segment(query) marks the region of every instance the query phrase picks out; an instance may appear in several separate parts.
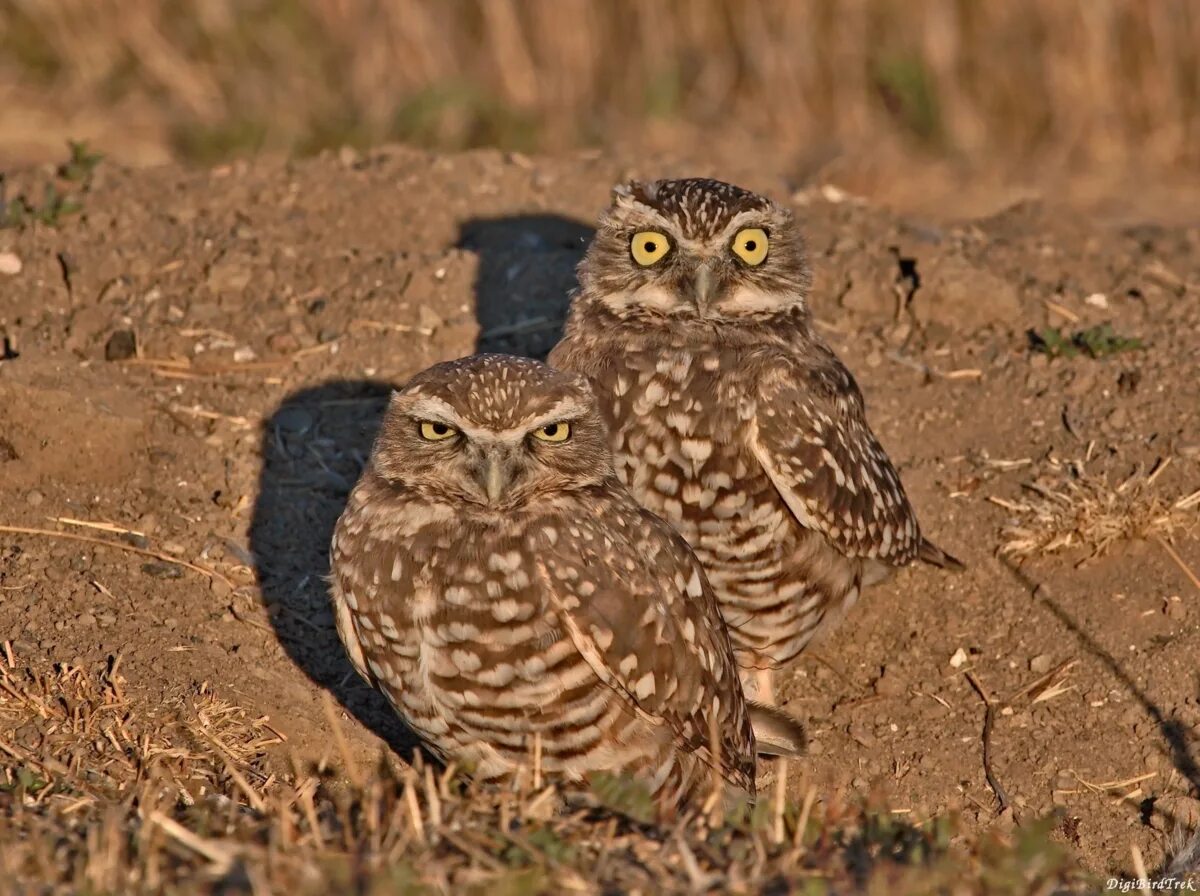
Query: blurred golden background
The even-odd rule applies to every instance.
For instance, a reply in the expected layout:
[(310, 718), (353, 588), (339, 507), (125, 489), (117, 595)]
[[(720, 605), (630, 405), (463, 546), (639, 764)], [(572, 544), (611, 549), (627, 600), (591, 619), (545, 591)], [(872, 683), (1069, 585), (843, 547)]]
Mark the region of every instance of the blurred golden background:
[(265, 152), (308, 153), (325, 148), (402, 141), (446, 150), (484, 145), (528, 152), (623, 144), (765, 152), (803, 173), (845, 153), (913, 154), (973, 167), (1055, 170), (1149, 165), (1183, 170), (1200, 162), (1200, 3), (1188, 0), (683, 0), (12, 0), (0, 0), (0, 163), (60, 159), (67, 138), (87, 140), (113, 158), (138, 165), (173, 160), (202, 163)]

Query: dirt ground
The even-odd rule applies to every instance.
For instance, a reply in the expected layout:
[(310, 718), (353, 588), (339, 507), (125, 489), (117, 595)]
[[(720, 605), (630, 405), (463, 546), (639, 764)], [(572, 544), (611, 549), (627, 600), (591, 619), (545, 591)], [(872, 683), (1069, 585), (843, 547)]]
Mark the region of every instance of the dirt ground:
[[(16, 665), (102, 668), (119, 655), (129, 697), (149, 712), (201, 684), (269, 721), (286, 740), (279, 757), (321, 758), (334, 752), (320, 694), (329, 689), (352, 720), (353, 750), (375, 757), (382, 739), (406, 749), (384, 703), (355, 678), (336, 639), (323, 580), (329, 534), (368, 449), (390, 387), (431, 363), (485, 349), (543, 355), (555, 342), (578, 260), (611, 184), (628, 175), (717, 174), (791, 203), (806, 222), (817, 280), (813, 306), (831, 342), (860, 380), (874, 427), (897, 464), (929, 536), (969, 565), (960, 575), (915, 568), (868, 592), (842, 628), (789, 671), (782, 693), (811, 728), (811, 756), (790, 786), (882, 794), (913, 822), (956, 811), (977, 828), (1026, 822), (1060, 808), (1059, 833), (1087, 870), (1130, 874), (1132, 845), (1155, 866), (1177, 826), (1200, 822), (1200, 587), (1184, 570), (1200, 570), (1195, 504), (1170, 505), (1200, 489), (1200, 205), (1065, 204), (994, 197), (992, 213), (964, 219), (960, 206), (902, 216), (833, 188), (802, 188), (758, 169), (582, 156), (543, 160), (485, 152), (451, 156), (392, 149), (195, 171), (167, 168), (133, 172), (102, 162), (79, 193), (82, 210), (58, 223), (0, 230), (0, 524), (43, 533), (0, 532), (0, 636)], [(1030, 482), (1067, 495), (1080, 473), (1115, 502), (1134, 495), (1177, 522), (1172, 543), (1117, 538), (1099, 558), (1082, 545), (1005, 561), (998, 549), (1022, 533), (1041, 538)], [(1028, 331), (1057, 325), (1069, 333), (1105, 323), (1143, 347), (1103, 357), (1050, 358), (1032, 350)], [(1001, 814), (982, 761), (985, 703), (970, 678), (994, 701), (990, 765), (1011, 806)], [(40, 197), (50, 170), (10, 174), (7, 193)], [(36, 749), (37, 732), (0, 730), (0, 738)], [(120, 548), (46, 534), (50, 532), (115, 542)], [(106, 524), (135, 534), (107, 532), (66, 520)]]

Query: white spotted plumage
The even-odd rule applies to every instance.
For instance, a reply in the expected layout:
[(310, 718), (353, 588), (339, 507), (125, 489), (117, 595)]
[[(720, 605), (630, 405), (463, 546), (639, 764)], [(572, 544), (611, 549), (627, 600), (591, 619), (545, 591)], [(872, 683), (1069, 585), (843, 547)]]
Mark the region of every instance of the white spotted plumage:
[[(862, 584), (882, 568), (907, 564), (919, 557), (947, 566), (958, 563), (924, 539), (892, 463), (867, 425), (861, 394), (851, 375), (814, 330), (807, 302), (810, 280), (802, 239), (790, 214), (763, 197), (713, 180), (680, 180), (619, 187), (580, 269), (581, 290), (573, 300), (564, 338), (549, 356), (552, 365), (586, 374), (593, 383), (610, 426), (617, 472), (639, 502), (671, 523), (694, 548), (716, 592), (744, 668), (762, 668), (790, 660), (856, 601)], [(663, 234), (672, 248), (661, 260), (644, 268), (631, 258), (630, 237), (645, 230)], [(731, 251), (735, 236), (745, 227), (760, 228), (770, 242), (765, 261), (749, 266)], [(675, 300), (642, 305), (635, 298), (650, 289)]]
[[(508, 778), (530, 767), (534, 736), (540, 739), (540, 766), (545, 777), (579, 782), (595, 771), (628, 772), (644, 777), (665, 809), (676, 808), (717, 769), (731, 784), (753, 791), (755, 741), (729, 638), (704, 573), (684, 540), (635, 502), (613, 475), (607, 432), (585, 379), (525, 359), (479, 356), (431, 368), (394, 396), (369, 463), (340, 518), (332, 546), (332, 589), (338, 629), (356, 670), (382, 690), (408, 724), (439, 754), (468, 766), (481, 778)], [(569, 407), (570, 440), (554, 446), (536, 441), (530, 430)], [(442, 442), (422, 442), (419, 415), (436, 406), (458, 434)], [(714, 727), (722, 738), (714, 754), (709, 738)], [(502, 475), (503, 489), (492, 488), (492, 475)]]

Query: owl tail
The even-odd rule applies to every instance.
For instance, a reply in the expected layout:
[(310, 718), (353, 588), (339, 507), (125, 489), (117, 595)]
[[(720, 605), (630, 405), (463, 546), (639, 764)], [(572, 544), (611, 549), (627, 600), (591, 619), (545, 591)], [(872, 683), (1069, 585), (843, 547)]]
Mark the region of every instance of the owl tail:
[(805, 729), (800, 722), (779, 708), (747, 700), (747, 707), (755, 736), (758, 754), (783, 758), (797, 758), (804, 755), (807, 739)]
[(922, 561), (941, 568), (957, 572), (966, 569), (965, 564), (924, 538), (918, 552), (918, 558)]

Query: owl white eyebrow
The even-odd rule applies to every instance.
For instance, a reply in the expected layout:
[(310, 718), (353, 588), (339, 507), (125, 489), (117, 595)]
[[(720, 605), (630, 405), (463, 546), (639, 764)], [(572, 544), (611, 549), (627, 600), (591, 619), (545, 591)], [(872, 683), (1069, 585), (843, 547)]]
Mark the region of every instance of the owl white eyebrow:
[(721, 236), (725, 238), (729, 238), (738, 231), (750, 225), (757, 226), (767, 230), (764, 211), (760, 210), (751, 209), (740, 212), (734, 216), (722, 231)]

